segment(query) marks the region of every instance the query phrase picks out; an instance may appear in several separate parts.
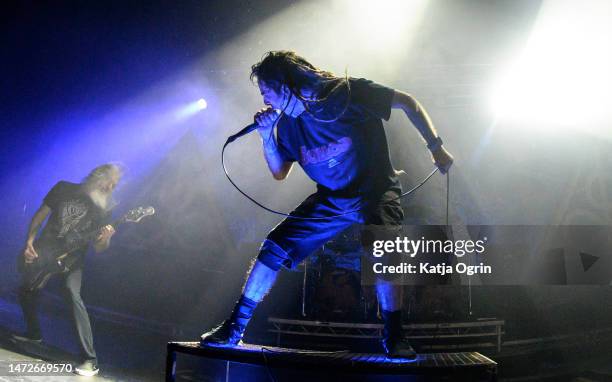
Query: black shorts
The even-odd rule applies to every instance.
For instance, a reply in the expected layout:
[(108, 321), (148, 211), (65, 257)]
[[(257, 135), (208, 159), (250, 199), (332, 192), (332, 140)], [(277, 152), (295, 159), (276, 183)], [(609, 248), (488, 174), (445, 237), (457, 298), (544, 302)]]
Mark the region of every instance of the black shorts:
[[(362, 236), (362, 242), (365, 238), (366, 243), (380, 237), (380, 232), (385, 231), (387, 236), (397, 236), (401, 230), (404, 215), (401, 207), (400, 200), (392, 200), (399, 196), (402, 188), (397, 187), (389, 190), (377, 198), (375, 203), (364, 202), (362, 198), (342, 198), (320, 192), (311, 195), (289, 215), (301, 217), (316, 218), (318, 220), (304, 220), (292, 218), (286, 218), (270, 232), (261, 247), (258, 260), (272, 269), (278, 270), (281, 266), (292, 270), (307, 257), (337, 235), (354, 224), (359, 224), (363, 225)], [(337, 217), (334, 216), (363, 207), (362, 210)], [(367, 230), (368, 234), (364, 234), (363, 230)]]

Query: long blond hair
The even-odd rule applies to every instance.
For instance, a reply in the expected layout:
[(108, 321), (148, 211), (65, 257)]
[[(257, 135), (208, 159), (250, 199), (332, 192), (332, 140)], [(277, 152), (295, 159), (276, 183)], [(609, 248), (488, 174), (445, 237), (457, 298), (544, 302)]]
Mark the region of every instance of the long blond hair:
[(122, 165), (115, 163), (107, 163), (98, 166), (91, 170), (89, 174), (84, 178), (83, 183), (89, 187), (95, 187), (103, 181), (110, 180), (113, 176), (117, 176), (119, 178), (122, 176), (124, 171)]
[(124, 172), (124, 167), (116, 163), (107, 163), (96, 167), (84, 178), (83, 182), (86, 192), (95, 204), (102, 209), (107, 211), (111, 209), (117, 204), (112, 195), (112, 193), (102, 193), (99, 187), (103, 182), (112, 180), (114, 176), (120, 179)]

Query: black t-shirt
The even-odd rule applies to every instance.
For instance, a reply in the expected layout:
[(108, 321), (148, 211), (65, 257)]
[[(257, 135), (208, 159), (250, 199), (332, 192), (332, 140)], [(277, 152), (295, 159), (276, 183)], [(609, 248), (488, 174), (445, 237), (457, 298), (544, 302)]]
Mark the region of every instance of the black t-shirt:
[[(324, 102), (308, 104), (310, 111), (305, 111), (295, 119), (284, 114), (278, 124), (277, 135), (279, 153), (285, 161), (298, 162), (309, 177), (317, 183), (319, 192), (369, 199), (378, 197), (391, 188), (400, 188), (399, 183), (390, 159), (388, 144), (382, 122), (389, 119), (394, 90), (365, 79), (349, 78), (350, 92), (343, 86), (333, 93)], [(323, 122), (338, 116), (345, 107), (347, 98), (350, 93), (348, 108), (336, 122)]]
[[(51, 189), (42, 202), (51, 209), (51, 213), (39, 239), (39, 244), (65, 249), (72, 249), (90, 233), (96, 231), (107, 222), (108, 214), (99, 207), (94, 204), (90, 197), (86, 194), (82, 185), (64, 181), (60, 181)], [(82, 245), (75, 253), (83, 256), (87, 250), (88, 245)]]

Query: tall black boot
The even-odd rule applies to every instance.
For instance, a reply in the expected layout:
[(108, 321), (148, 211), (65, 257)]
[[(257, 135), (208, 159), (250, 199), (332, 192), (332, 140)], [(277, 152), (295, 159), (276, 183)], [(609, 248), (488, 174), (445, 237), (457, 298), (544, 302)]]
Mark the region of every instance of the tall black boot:
[(247, 298), (241, 295), (235, 306), (229, 319), (228, 319), (207, 333), (202, 334), (200, 344), (203, 346), (236, 346), (241, 340), (244, 334), (246, 327), (252, 316), (254, 310), (257, 306), (257, 302)]
[(390, 311), (382, 310), (382, 314), (384, 322), (383, 337), (381, 341), (384, 350), (388, 358), (399, 358), (414, 359), (417, 355), (416, 353), (409, 343), (407, 339), (403, 334), (401, 323), (401, 310), (395, 311)]

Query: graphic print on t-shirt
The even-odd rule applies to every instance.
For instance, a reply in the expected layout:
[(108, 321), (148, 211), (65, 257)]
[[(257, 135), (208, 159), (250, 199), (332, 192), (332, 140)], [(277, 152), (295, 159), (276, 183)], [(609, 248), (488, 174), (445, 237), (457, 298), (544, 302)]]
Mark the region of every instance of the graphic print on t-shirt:
[(76, 226), (78, 225), (82, 218), (86, 216), (88, 209), (85, 203), (81, 201), (72, 199), (68, 201), (63, 204), (61, 212), (61, 227), (59, 231), (58, 237), (64, 237), (68, 232), (73, 231)]
[(328, 167), (331, 168), (339, 163), (334, 158), (350, 150), (352, 146), (352, 141), (350, 137), (343, 137), (338, 140), (325, 145), (311, 149), (307, 149), (306, 146), (300, 146), (300, 165), (305, 166), (309, 164), (315, 164), (328, 161)]

